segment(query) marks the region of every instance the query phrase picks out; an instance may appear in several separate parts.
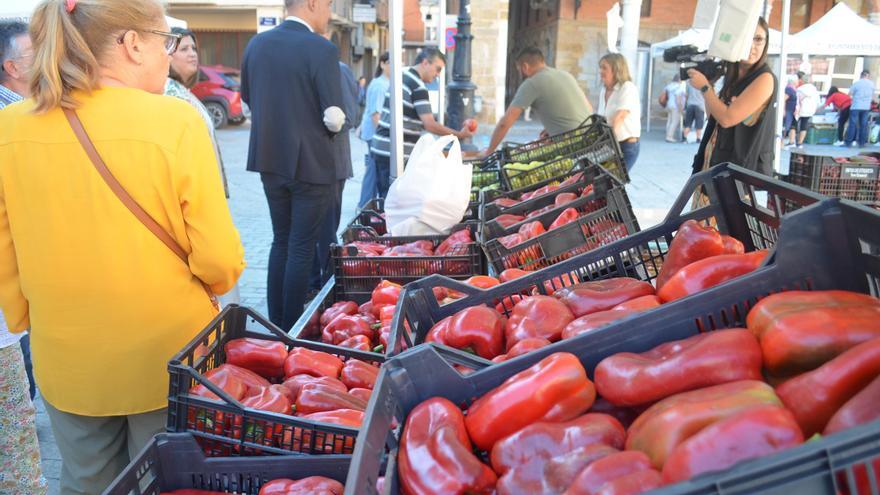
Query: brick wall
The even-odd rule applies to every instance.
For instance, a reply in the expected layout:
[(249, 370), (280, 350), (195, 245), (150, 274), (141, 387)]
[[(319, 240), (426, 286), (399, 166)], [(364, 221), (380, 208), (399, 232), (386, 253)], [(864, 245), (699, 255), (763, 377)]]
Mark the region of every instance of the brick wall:
[(505, 87), (508, 43), (508, 0), (481, 0), (471, 3), (472, 31), (474, 38), (472, 48), (472, 80), (478, 87), (476, 93), (482, 100), (482, 109), (477, 118), (482, 123), (495, 124), (505, 110)]

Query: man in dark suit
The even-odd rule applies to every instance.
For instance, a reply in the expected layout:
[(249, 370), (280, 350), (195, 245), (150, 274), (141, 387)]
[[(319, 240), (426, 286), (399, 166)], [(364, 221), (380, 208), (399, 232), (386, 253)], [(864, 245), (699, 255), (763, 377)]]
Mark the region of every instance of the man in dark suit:
[(339, 174), (334, 163), (334, 138), (343, 127), (345, 119), (340, 81), (338, 48), (321, 36), (327, 29), (331, 13), (331, 0), (285, 0), (288, 17), (279, 27), (255, 36), (247, 46), (243, 59), (241, 93), (253, 113), (247, 169), (260, 173), (269, 207), (273, 231), (268, 270), (268, 307), (270, 320), (285, 330), (289, 330), (302, 313), (320, 229), (335, 196)]

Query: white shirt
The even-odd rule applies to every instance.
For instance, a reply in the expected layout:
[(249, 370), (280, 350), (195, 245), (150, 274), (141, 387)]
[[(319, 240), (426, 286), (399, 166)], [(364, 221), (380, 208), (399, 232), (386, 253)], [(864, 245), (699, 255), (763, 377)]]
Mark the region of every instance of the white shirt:
[(2, 311), (0, 311), (0, 349), (2, 349), (18, 343), (19, 341), (25, 334), (24, 332), (20, 333), (14, 334), (9, 331)]
[(665, 108), (668, 110), (678, 110), (678, 98), (683, 95), (685, 90), (681, 82), (671, 82), (663, 89), (667, 94), (667, 103)]
[(640, 118), (641, 108), (638, 88), (630, 80), (616, 85), (606, 104), (606, 87), (602, 87), (600, 92), (598, 114), (606, 117), (610, 124), (615, 114), (620, 110), (629, 110), (628, 114), (619, 125), (613, 128), (615, 138), (619, 141), (640, 137)]
[(300, 18), (295, 16), (289, 16), (285, 18), (285, 21), (291, 21), (300, 23), (304, 25), (313, 33), (315, 32), (314, 30), (307, 22)]
[(814, 116), (819, 105), (820, 96), (817, 88), (812, 83), (808, 83), (800, 86), (797, 90), (799, 106), (799, 117), (810, 117)]

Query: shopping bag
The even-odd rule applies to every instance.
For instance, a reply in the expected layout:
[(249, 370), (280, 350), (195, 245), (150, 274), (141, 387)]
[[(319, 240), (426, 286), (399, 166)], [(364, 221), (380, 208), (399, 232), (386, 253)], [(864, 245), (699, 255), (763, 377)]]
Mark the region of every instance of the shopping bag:
[[(413, 150), (403, 173), (392, 183), (385, 200), (385, 213), (388, 230), (394, 236), (437, 234), (448, 233), (455, 224), (460, 223), (467, 209), (471, 193), (472, 165), (463, 163), (459, 141), (455, 136), (444, 136), (439, 138), (426, 134), (420, 138)], [(452, 143), (449, 153), (444, 155), (444, 149)]]

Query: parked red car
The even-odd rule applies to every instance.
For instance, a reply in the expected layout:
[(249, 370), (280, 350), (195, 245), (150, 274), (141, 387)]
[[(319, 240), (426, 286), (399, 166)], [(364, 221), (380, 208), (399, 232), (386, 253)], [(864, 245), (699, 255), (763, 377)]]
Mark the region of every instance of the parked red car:
[(214, 66), (200, 66), (198, 80), (191, 90), (205, 106), (212, 118), (215, 129), (219, 129), (228, 124), (238, 125), (247, 120), (245, 106), (241, 99), (239, 78), (240, 70), (220, 65)]

